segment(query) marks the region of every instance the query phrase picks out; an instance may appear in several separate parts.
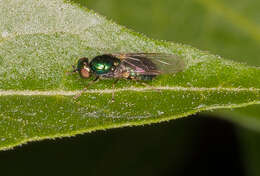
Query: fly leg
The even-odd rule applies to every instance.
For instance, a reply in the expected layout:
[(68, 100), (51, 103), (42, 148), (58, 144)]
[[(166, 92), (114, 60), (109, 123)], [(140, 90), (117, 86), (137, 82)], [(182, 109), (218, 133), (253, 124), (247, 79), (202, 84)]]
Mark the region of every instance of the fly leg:
[(78, 72), (77, 68), (73, 65), (72, 66), (73, 70), (69, 72), (66, 72), (67, 75), (71, 75)]
[(114, 98), (115, 90), (115, 85), (119, 80), (120, 79), (116, 79), (113, 83), (112, 90), (112, 102), (116, 101), (115, 100)]
[[(151, 90), (155, 90), (156, 91), (161, 92), (161, 89), (156, 88), (144, 82), (141, 82), (141, 84), (151, 89)], [(140, 81), (139, 80), (139, 82), (140, 82)]]
[(88, 88), (97, 81), (99, 80), (99, 76), (98, 75), (95, 79), (88, 83), (88, 85), (80, 92), (73, 97), (75, 99), (76, 99), (82, 95), (83, 92), (84, 94), (85, 90), (86, 92)]
[(160, 92), (161, 92), (161, 89), (156, 88), (146, 83), (141, 80), (135, 78), (131, 78), (131, 79), (136, 81), (137, 82), (141, 83), (143, 86), (147, 87), (152, 90), (154, 90)]

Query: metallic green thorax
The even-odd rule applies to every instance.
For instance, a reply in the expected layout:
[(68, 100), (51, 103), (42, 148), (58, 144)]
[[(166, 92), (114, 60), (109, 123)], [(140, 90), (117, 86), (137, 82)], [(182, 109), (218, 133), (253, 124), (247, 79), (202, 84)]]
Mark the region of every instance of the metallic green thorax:
[(106, 57), (106, 55), (101, 56), (103, 57), (97, 57), (92, 60), (90, 64), (90, 67), (93, 72), (99, 75), (108, 73), (109, 72), (114, 69), (115, 65), (114, 66), (115, 62), (119, 63), (120, 62), (119, 59), (115, 58), (113, 58), (110, 56)]

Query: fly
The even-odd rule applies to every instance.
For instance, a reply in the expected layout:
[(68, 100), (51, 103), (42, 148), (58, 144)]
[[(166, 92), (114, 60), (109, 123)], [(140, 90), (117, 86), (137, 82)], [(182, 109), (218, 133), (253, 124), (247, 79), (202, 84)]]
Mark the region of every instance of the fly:
[[(74, 98), (76, 99), (94, 83), (100, 79), (109, 78), (115, 79), (113, 86), (113, 91), (116, 82), (120, 79), (128, 79), (140, 81), (148, 80), (152, 80), (158, 75), (163, 74), (176, 73), (184, 70), (185, 66), (183, 59), (177, 56), (172, 54), (158, 53), (126, 53), (124, 54), (105, 54), (94, 57), (91, 61), (85, 57), (79, 59), (78, 63), (73, 72), (78, 72), (81, 77), (85, 79), (92, 77), (94, 78), (84, 89), (81, 93), (77, 94)], [(112, 100), (114, 100), (114, 92), (112, 95)]]

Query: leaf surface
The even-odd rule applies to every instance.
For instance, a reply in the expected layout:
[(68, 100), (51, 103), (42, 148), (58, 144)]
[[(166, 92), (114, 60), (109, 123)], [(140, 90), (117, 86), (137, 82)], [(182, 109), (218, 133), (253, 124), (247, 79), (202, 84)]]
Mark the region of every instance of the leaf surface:
[[(118, 0), (109, 0), (105, 1), (99, 0), (91, 1), (73, 0), (83, 6), (87, 6), (102, 14), (115, 20), (119, 23), (151, 36), (151, 37), (189, 44), (203, 50), (207, 50), (220, 55), (228, 59), (245, 63), (255, 66), (260, 66), (259, 52), (260, 30), (260, 22), (259, 13), (260, 2), (257, 0), (246, 1), (240, 0), (231, 0), (227, 1), (223, 0), (185, 0), (181, 1), (175, 0), (170, 1), (166, 0), (157, 1), (155, 0), (134, 0), (126, 2)], [(214, 114), (237, 123), (242, 126), (258, 131), (260, 124), (260, 105), (256, 105), (248, 108), (239, 108), (232, 111), (225, 112), (221, 111), (215, 111)]]
[[(207, 53), (185, 45), (153, 40), (118, 25), (91, 11), (73, 4), (59, 0), (26, 0), (22, 1), (14, 0), (1, 0), (0, 5), (1, 12), (0, 17), (0, 102), (0, 149), (6, 149), (30, 141), (58, 137), (68, 136), (103, 129), (160, 122), (190, 115), (202, 111), (224, 108), (237, 108), (260, 103), (260, 69), (222, 59), (218, 56)], [(83, 80), (78, 75), (68, 74), (79, 58), (85, 56), (91, 58), (100, 54), (117, 52), (149, 52), (168, 53), (177, 55), (183, 59), (185, 63), (184, 71), (174, 74), (161, 75), (148, 84), (158, 90), (130, 80), (120, 80), (115, 89), (115, 102), (111, 101), (113, 80), (102, 80), (95, 84), (76, 101), (72, 98), (87, 85), (90, 80)]]

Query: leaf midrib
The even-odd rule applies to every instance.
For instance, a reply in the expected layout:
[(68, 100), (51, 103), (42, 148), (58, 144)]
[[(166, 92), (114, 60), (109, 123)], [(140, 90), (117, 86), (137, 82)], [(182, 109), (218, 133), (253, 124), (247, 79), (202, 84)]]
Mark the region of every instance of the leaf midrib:
[[(218, 87), (214, 88), (200, 87), (178, 87), (180, 86), (174, 87), (170, 87), (167, 86), (163, 87), (146, 87), (142, 88), (132, 87), (127, 88), (111, 89), (103, 89), (97, 90), (99, 89), (89, 90), (85, 91), (85, 93), (105, 93), (120, 92), (129, 91), (142, 92), (158, 90), (162, 90), (181, 91), (204, 92), (216, 91), (216, 92), (220, 91), (239, 92), (246, 92), (244, 91), (255, 93), (260, 93), (260, 89), (258, 88), (232, 88)], [(72, 96), (77, 94), (81, 91), (69, 91), (59, 90), (55, 91), (51, 90), (47, 91), (43, 91), (23, 90), (22, 91), (16, 90), (0, 90), (0, 96), (18, 95), (31, 96), (37, 95), (50, 96), (60, 95), (67, 96)]]

